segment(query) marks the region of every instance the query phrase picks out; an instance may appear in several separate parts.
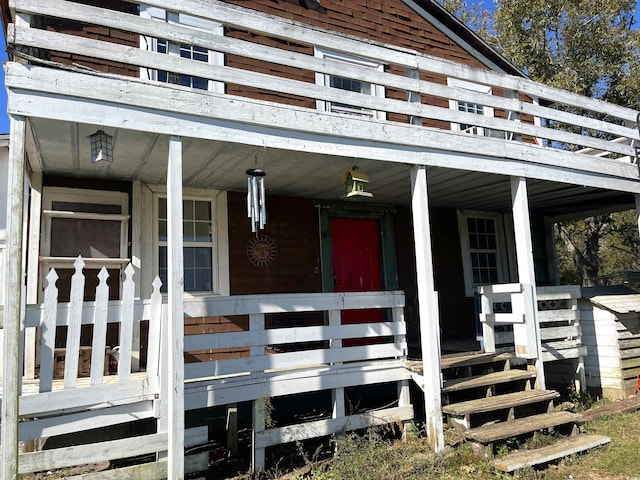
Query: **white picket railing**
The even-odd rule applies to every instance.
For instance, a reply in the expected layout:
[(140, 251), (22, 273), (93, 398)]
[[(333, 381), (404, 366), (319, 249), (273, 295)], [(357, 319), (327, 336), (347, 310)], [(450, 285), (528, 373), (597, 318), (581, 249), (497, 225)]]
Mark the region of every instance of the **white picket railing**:
[[(54, 268), (48, 272), (43, 305), (27, 305), (22, 328), (39, 328), (40, 334), (36, 348), (40, 361), (37, 379), (24, 379), (21, 383), (19, 402), (19, 441), (43, 439), (155, 417), (162, 409), (158, 403), (162, 386), (159, 364), (162, 323), (162, 297), (159, 278), (155, 282), (151, 301), (134, 300), (133, 266), (129, 265), (124, 271), (122, 301), (109, 301), (108, 274), (104, 267), (98, 274), (99, 283), (95, 293), (95, 301), (84, 302), (85, 289), (84, 260), (79, 256), (74, 264), (75, 272), (71, 280), (70, 302), (58, 304), (57, 274)], [(66, 448), (63, 453), (45, 451), (22, 454), (19, 459), (19, 472), (24, 473), (164, 451), (167, 447), (167, 434), (160, 432), (147, 436), (141, 443), (141, 437), (118, 440), (107, 448), (80, 446)], [(119, 357), (117, 372), (109, 376), (108, 361), (109, 347), (106, 343), (108, 325), (116, 325), (118, 329)], [(133, 333), (139, 331), (141, 322), (148, 323), (148, 341), (143, 347), (148, 354), (144, 371), (138, 371), (137, 362), (132, 353), (138, 350), (138, 336)], [(91, 344), (81, 346), (82, 326), (91, 328)]]
[[(404, 297), (403, 292), (366, 292), (360, 293), (262, 295), (226, 297), (206, 297), (184, 300), (185, 317), (232, 316), (249, 316), (249, 330), (229, 333), (190, 335), (185, 336), (185, 352), (245, 349), (246, 357), (186, 363), (185, 405), (187, 410), (254, 401), (254, 464), (258, 468), (264, 465), (264, 448), (281, 443), (306, 439), (383, 423), (404, 422), (414, 418), (408, 392), (409, 374), (402, 363), (406, 360), (406, 326), (403, 313)], [(100, 270), (94, 301), (82, 301), (85, 294), (84, 260), (79, 256), (74, 265), (69, 303), (58, 303), (57, 272), (53, 269), (48, 272), (43, 305), (27, 305), (23, 328), (39, 328), (41, 333), (37, 348), (40, 360), (38, 380), (23, 380), (19, 406), (20, 414), (19, 438), (24, 441), (66, 434), (155, 417), (162, 426), (162, 416), (168, 414), (162, 393), (168, 373), (162, 366), (162, 320), (166, 315), (159, 279), (154, 282), (154, 291), (149, 301), (134, 300), (133, 266), (126, 266), (122, 283), (122, 301), (108, 301), (107, 269)], [(36, 452), (20, 455), (19, 470), (23, 473), (166, 450), (167, 433), (162, 431), (145, 437), (126, 438), (104, 449), (85, 446), (70, 447), (58, 455), (53, 452)], [(323, 390), (333, 391), (333, 417), (304, 424), (275, 428), (260, 423), (260, 402), (267, 398)], [(398, 404), (373, 412), (347, 412), (344, 392), (345, 387), (396, 382), (398, 390)], [(327, 324), (290, 328), (267, 328), (264, 317), (282, 313), (303, 314), (316, 311), (316, 318), (324, 317)], [(119, 360), (117, 373), (108, 374), (105, 361), (108, 355), (107, 326), (118, 325)], [(148, 322), (148, 343), (140, 346), (148, 352), (145, 368), (137, 373), (135, 357), (138, 330), (141, 322)], [(371, 313), (373, 318), (386, 320), (367, 323), (342, 325), (342, 312), (355, 309), (367, 312), (382, 310), (384, 314)], [(90, 345), (81, 345), (82, 326), (92, 329)]]

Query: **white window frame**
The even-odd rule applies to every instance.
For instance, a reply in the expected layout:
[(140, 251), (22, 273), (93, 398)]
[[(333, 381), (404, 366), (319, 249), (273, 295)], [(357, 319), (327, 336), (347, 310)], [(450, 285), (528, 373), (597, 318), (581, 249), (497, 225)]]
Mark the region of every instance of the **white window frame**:
[[(314, 53), (315, 57), (357, 66), (365, 67), (382, 72), (384, 71), (384, 64), (380, 62), (350, 55), (344, 53), (323, 49), (316, 47)], [(341, 106), (333, 106), (331, 102), (322, 100), (316, 100), (317, 110), (362, 117), (367, 118), (367, 117), (382, 120), (386, 120), (386, 112), (371, 110), (359, 107), (350, 108)], [(339, 76), (316, 72), (315, 76), (317, 85), (326, 87), (330, 87), (331, 83), (330, 80), (332, 76)], [(385, 98), (385, 86), (374, 84), (367, 82), (362, 82), (370, 84), (370, 96)]]
[(467, 210), (458, 210), (457, 214), (463, 269), (464, 275), (465, 291), (466, 297), (473, 297), (477, 291), (477, 287), (483, 284), (476, 284), (473, 280), (473, 274), (470, 243), (467, 221), (470, 218), (477, 218), (490, 219), (494, 221), (496, 238), (496, 256), (498, 279), (498, 283), (507, 283), (509, 280), (509, 275), (508, 240), (505, 235), (504, 220), (502, 215), (498, 213)]
[[(211, 202), (212, 242), (212, 289), (207, 291), (184, 292), (184, 298), (195, 298), (214, 295), (229, 295), (230, 287), (229, 283), (228, 238), (227, 196), (225, 191), (193, 188), (183, 188), (183, 200), (197, 200)], [(166, 186), (148, 186), (152, 192), (153, 225), (152, 230), (152, 267), (153, 277), (159, 274), (159, 248), (160, 247), (158, 226), (159, 220), (159, 213), (158, 204), (159, 198), (167, 198)]]
[[(46, 267), (61, 268), (72, 268), (76, 258), (60, 257), (51, 257), (51, 224), (53, 218), (73, 216), (77, 218), (101, 220), (109, 220), (120, 223), (120, 243), (119, 247), (120, 257), (116, 258), (99, 258), (83, 257), (87, 269), (105, 266), (109, 268), (117, 268), (121, 270), (132, 260), (128, 257), (128, 233), (130, 217), (129, 212), (129, 195), (124, 192), (85, 189), (81, 188), (57, 187), (44, 187), (42, 198), (42, 219), (40, 243), (40, 256), (39, 260), (41, 267), (41, 275), (47, 275)], [(53, 210), (52, 206), (55, 201), (104, 205), (118, 205), (122, 214), (81, 213)]]
[[(468, 90), (474, 92), (492, 95), (492, 87), (455, 78), (448, 78), (447, 81), (448, 86)], [(464, 132), (481, 136), (485, 136), (485, 128), (477, 126), (473, 126)], [(494, 117), (494, 108), (479, 104), (475, 104), (483, 107), (483, 116)], [(459, 101), (451, 99), (449, 101), (449, 108), (456, 111), (459, 111)], [(458, 123), (451, 122), (451, 130), (453, 131), (462, 132), (461, 125)]]
[[(223, 36), (224, 34), (224, 28), (222, 24), (182, 13), (174, 12), (170, 12), (160, 8), (140, 5), (140, 16), (144, 18), (150, 18), (157, 21), (182, 25)], [(141, 49), (157, 51), (157, 39), (152, 37), (141, 36)], [(224, 53), (208, 50), (208, 63), (219, 65), (224, 65)], [(208, 80), (208, 91), (219, 93), (224, 93), (224, 83)], [(157, 80), (157, 70), (153, 69), (141, 68), (141, 78), (151, 80)], [(180, 56), (180, 45), (168, 42), (168, 54)]]

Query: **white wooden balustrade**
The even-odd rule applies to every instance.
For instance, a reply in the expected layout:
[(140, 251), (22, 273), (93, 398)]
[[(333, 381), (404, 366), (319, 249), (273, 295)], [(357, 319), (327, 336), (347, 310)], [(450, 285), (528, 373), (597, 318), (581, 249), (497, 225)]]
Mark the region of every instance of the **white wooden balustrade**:
[[(87, 52), (97, 59), (127, 63), (147, 72), (163, 71), (272, 92), (297, 97), (304, 108), (252, 99), (244, 108), (238, 108), (241, 97), (116, 76), (94, 74), (88, 83), (85, 73), (11, 63), (7, 70), (7, 86), (15, 90), (12, 107), (36, 114), (37, 105), (28, 102), (28, 91), (49, 91), (53, 94), (126, 104), (133, 107), (170, 111), (286, 130), (301, 128), (307, 133), (351, 138), (358, 157), (400, 162), (398, 155), (358, 140), (434, 149), (429, 159), (401, 156), (403, 162), (451, 165), (452, 156), (438, 157), (437, 151), (456, 152), (528, 162), (537, 166), (527, 170), (527, 176), (557, 180), (550, 170), (559, 165), (577, 171), (607, 173), (632, 191), (640, 191), (629, 181), (639, 176), (634, 165), (639, 137), (636, 111), (570, 93), (523, 78), (474, 68), (408, 50), (340, 34), (221, 2), (144, 0), (142, 6), (167, 9), (231, 28), (257, 33), (256, 38), (274, 37), (307, 47), (309, 53), (296, 52), (220, 35), (218, 31), (209, 31), (62, 0), (14, 0), (17, 13), (83, 22), (130, 32), (145, 39), (144, 46), (159, 38), (174, 44), (188, 44), (224, 55), (245, 56), (244, 64), (253, 65), (256, 61), (296, 68), (308, 81), (290, 79), (237, 67), (201, 62), (149, 50), (19, 25), (9, 25), (8, 43), (16, 50), (44, 49), (86, 56)], [(166, 126), (158, 124), (159, 133), (262, 144), (281, 148), (349, 155), (342, 144), (339, 151), (328, 142), (305, 138), (303, 144), (286, 135), (288, 141), (241, 131), (197, 129), (186, 121), (165, 132)], [(403, 94), (411, 102), (347, 91), (314, 83), (317, 74), (347, 77)], [(324, 49), (375, 60), (391, 67), (384, 71), (313, 56), (314, 49)], [(520, 176), (522, 165), (506, 162), (491, 163), (465, 160), (458, 167)], [(451, 101), (481, 105), (495, 112), (493, 116), (474, 114), (440, 106)], [(375, 115), (343, 115), (318, 108), (328, 102), (339, 103), (357, 111), (379, 112)], [(486, 86), (485, 93), (446, 85), (449, 78)], [(57, 112), (53, 98), (43, 105), (48, 117), (54, 113), (63, 119), (65, 111)], [(580, 181), (601, 185), (604, 180), (587, 174)], [(454, 132), (456, 125), (469, 125), (468, 132)], [(399, 114), (406, 120), (390, 121), (390, 113)], [(411, 72), (405, 76), (392, 72)], [(432, 82), (420, 78), (439, 78)], [(177, 90), (169, 96), (167, 89)], [(112, 121), (107, 115), (102, 122)]]
[[(582, 329), (580, 325), (580, 312), (578, 308), (578, 300), (581, 296), (580, 286), (557, 286), (553, 287), (537, 287), (536, 294), (542, 356), (542, 362), (572, 361), (576, 390), (586, 389), (583, 357), (586, 355), (587, 348), (582, 342)], [(518, 332), (516, 325), (521, 325), (524, 321), (521, 305), (523, 294), (518, 283), (480, 287), (482, 310), (480, 317), (482, 321), (485, 351), (514, 351)], [(550, 366), (546, 368), (553, 370)]]
[[(383, 423), (404, 422), (414, 418), (408, 390), (409, 372), (402, 366), (406, 356), (406, 326), (403, 313), (404, 296), (402, 292), (361, 292), (353, 293), (257, 295), (185, 300), (185, 315), (195, 317), (245, 315), (249, 317), (249, 331), (185, 336), (185, 352), (246, 347), (248, 356), (244, 358), (198, 362), (185, 365), (185, 407), (189, 409), (254, 401), (254, 469), (264, 467), (264, 448), (281, 443), (298, 441)], [(333, 418), (276, 428), (261, 424), (260, 404), (267, 398), (324, 390), (331, 390), (333, 394)], [(358, 415), (345, 412), (344, 387), (393, 382), (398, 383), (398, 405)], [(326, 312), (326, 325), (267, 329), (264, 317), (272, 313)], [(343, 325), (340, 321), (342, 312), (354, 309), (385, 309), (389, 320), (383, 322)], [(352, 345), (342, 341), (356, 338), (370, 344)]]
[[(19, 401), (19, 441), (39, 439), (131, 422), (155, 416), (161, 388), (160, 373), (158, 367), (162, 317), (162, 296), (159, 291), (160, 283), (156, 278), (151, 301), (134, 301), (133, 267), (129, 264), (124, 272), (122, 301), (108, 301), (107, 270), (101, 269), (94, 302), (83, 302), (85, 278), (83, 274), (84, 260), (78, 257), (71, 283), (70, 302), (58, 304), (57, 274), (54, 269), (49, 271), (44, 296), (44, 305), (27, 305), (22, 332), (27, 328), (40, 328), (40, 341), (36, 348), (40, 359), (38, 379), (23, 379)], [(69, 447), (62, 452), (54, 450), (22, 454), (19, 460), (19, 472), (24, 473), (164, 451), (167, 447), (167, 434), (159, 432), (144, 438), (125, 439), (112, 442), (108, 448), (85, 447)], [(147, 352), (146, 369), (137, 373), (132, 353), (138, 349), (133, 333), (138, 330), (140, 322), (148, 322), (148, 342), (143, 346)], [(107, 327), (111, 324), (118, 327), (119, 360), (116, 374), (108, 375), (108, 362)], [(82, 327), (91, 327), (91, 344), (81, 345)], [(56, 344), (65, 346), (56, 349)]]
[[(248, 316), (250, 330), (237, 332), (185, 336), (185, 352), (246, 348), (247, 357), (185, 364), (185, 406), (187, 410), (253, 401), (257, 413), (254, 417), (254, 468), (263, 468), (265, 448), (276, 444), (307, 439), (384, 423), (405, 422), (414, 418), (408, 392), (409, 373), (402, 364), (406, 358), (406, 326), (403, 313), (404, 297), (403, 292), (367, 292), (361, 293), (263, 295), (226, 297), (207, 297), (184, 300), (185, 316)], [(121, 301), (108, 301), (107, 269), (100, 270), (95, 301), (84, 301), (84, 260), (78, 257), (71, 283), (70, 302), (58, 303), (57, 275), (54, 269), (48, 272), (43, 305), (27, 305), (22, 332), (27, 327), (40, 329), (39, 355), (40, 365), (38, 379), (23, 379), (19, 404), (20, 416), (19, 435), (21, 442), (136, 421), (162, 415), (167, 372), (161, 370), (163, 320), (167, 317), (158, 279), (154, 282), (154, 292), (150, 301), (134, 300), (133, 266), (128, 265), (124, 272)], [(160, 432), (144, 437), (134, 437), (100, 444), (101, 448), (78, 446), (59, 451), (36, 452), (19, 455), (19, 471), (25, 473), (166, 450), (167, 432)], [(267, 398), (324, 390), (333, 391), (333, 416), (308, 423), (275, 428), (260, 423), (259, 406)], [(398, 404), (374, 412), (354, 413), (345, 411), (344, 387), (396, 382), (398, 390)], [(266, 329), (265, 315), (324, 312), (326, 325)], [(107, 329), (110, 324), (118, 324), (119, 363), (117, 373), (109, 375), (105, 364)], [(342, 311), (355, 310), (385, 310), (386, 321), (346, 325), (341, 324)], [(136, 331), (140, 322), (148, 322), (147, 360), (142, 371), (135, 371)], [(92, 329), (90, 345), (81, 345), (82, 326)], [(344, 344), (344, 339), (360, 339), (360, 344)], [(88, 350), (90, 354), (90, 369), (81, 368), (89, 362)], [(64, 368), (54, 368), (63, 360)]]

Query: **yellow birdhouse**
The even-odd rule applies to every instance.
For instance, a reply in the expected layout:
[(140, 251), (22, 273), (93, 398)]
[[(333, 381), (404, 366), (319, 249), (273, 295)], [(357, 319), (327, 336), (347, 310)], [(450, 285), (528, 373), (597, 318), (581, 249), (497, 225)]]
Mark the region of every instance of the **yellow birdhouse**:
[(359, 170), (358, 166), (353, 166), (352, 169), (345, 170), (342, 182), (345, 186), (345, 194), (343, 198), (362, 197), (373, 197), (373, 194), (367, 191), (368, 176)]

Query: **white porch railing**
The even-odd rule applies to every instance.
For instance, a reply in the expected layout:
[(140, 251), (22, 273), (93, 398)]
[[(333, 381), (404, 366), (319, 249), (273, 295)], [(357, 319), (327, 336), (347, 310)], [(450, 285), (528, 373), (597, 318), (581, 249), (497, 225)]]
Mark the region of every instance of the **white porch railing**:
[[(579, 286), (559, 286), (555, 287), (536, 287), (537, 317), (540, 334), (542, 362), (550, 362), (561, 360), (572, 360), (575, 364), (574, 372), (577, 390), (586, 388), (583, 357), (587, 355), (586, 348), (582, 343), (582, 333), (578, 303), (581, 293)], [(523, 309), (524, 302), (531, 302), (531, 298), (526, 295), (526, 290), (518, 284), (508, 284), (480, 287), (482, 311), (480, 317), (482, 322), (485, 350), (489, 352), (502, 351), (517, 351), (516, 344), (530, 343), (530, 339), (517, 336), (527, 333), (517, 327), (524, 323), (525, 317)], [(528, 329), (528, 335), (532, 335), (532, 329)]]
[[(630, 178), (640, 136), (635, 126), (638, 112), (543, 85), (523, 78), (473, 68), (409, 50), (351, 37), (221, 2), (147, 0), (139, 3), (145, 6), (171, 10), (221, 24), (228, 28), (286, 40), (277, 48), (169, 22), (165, 23), (101, 8), (59, 0), (15, 0), (16, 14), (53, 17), (127, 31), (147, 39), (143, 44), (151, 45), (157, 37), (175, 45), (187, 44), (221, 54), (245, 57), (238, 65), (276, 65), (297, 70), (297, 80), (236, 66), (219, 65), (93, 39), (15, 25), (9, 26), (8, 43), (17, 51), (51, 50), (76, 55), (88, 55), (106, 61), (121, 62), (138, 67), (143, 71), (161, 71), (239, 86), (240, 96), (244, 87), (270, 93), (271, 102), (252, 102), (250, 108), (224, 108), (226, 95), (193, 90), (146, 80), (136, 83), (127, 78), (125, 97), (112, 79), (114, 98), (94, 85), (107, 80), (95, 74), (91, 81), (74, 82), (71, 73), (49, 69), (49, 75), (71, 75), (68, 82), (58, 82), (55, 93), (158, 109), (158, 99), (165, 97), (160, 89), (152, 95), (148, 84), (182, 90), (179, 102), (181, 112), (290, 129), (300, 125), (310, 133), (338, 135), (496, 157), (496, 142), (500, 142), (500, 156), (552, 165), (579, 160), (580, 169), (600, 172), (604, 156), (609, 159), (607, 170), (610, 174)], [(381, 87), (411, 102), (347, 91), (316, 84), (316, 75), (346, 77)], [(50, 85), (36, 67), (23, 75), (17, 65), (9, 67), (8, 86), (28, 90), (45, 90)], [(384, 72), (362, 66), (314, 57), (316, 47), (376, 60), (388, 66)], [(380, 113), (385, 120), (321, 111), (321, 115), (330, 115), (333, 120), (318, 122), (318, 106), (331, 102)], [(493, 116), (479, 115), (445, 107), (450, 101), (481, 105), (494, 112)], [(450, 77), (490, 87), (483, 93), (445, 85)], [(220, 108), (209, 108), (203, 103), (202, 94), (209, 95), (214, 106), (214, 97), (220, 97)], [(298, 107), (292, 108), (276, 103), (279, 97), (296, 99)], [(482, 135), (452, 131), (457, 124), (471, 126), (471, 131)], [(532, 149), (545, 147), (546, 153), (533, 156)], [(297, 45), (295, 52), (285, 47), (287, 41)], [(281, 116), (272, 114), (277, 105), (283, 108)]]
[[(185, 364), (185, 406), (187, 410), (250, 401), (254, 402), (254, 468), (264, 467), (264, 448), (281, 443), (302, 440), (384, 423), (404, 422), (414, 418), (408, 390), (409, 374), (403, 363), (406, 358), (406, 327), (403, 314), (404, 296), (401, 292), (368, 292), (364, 293), (266, 295), (231, 297), (208, 297), (184, 301), (186, 317), (231, 316), (249, 316), (249, 330), (230, 333), (187, 335), (184, 342), (186, 353), (205, 351), (214, 353), (221, 349), (245, 349), (245, 358), (219, 359)], [(69, 303), (58, 303), (57, 276), (54, 268), (48, 273), (43, 305), (27, 305), (23, 328), (40, 328), (40, 340), (36, 347), (40, 360), (38, 379), (22, 381), (19, 400), (19, 440), (28, 441), (153, 418), (158, 422), (158, 433), (96, 444), (74, 446), (59, 450), (20, 454), (18, 471), (25, 473), (165, 451), (167, 447), (166, 416), (166, 370), (161, 359), (166, 357), (166, 341), (161, 341), (163, 322), (167, 317), (159, 280), (155, 281), (151, 300), (134, 300), (133, 266), (129, 265), (124, 272), (121, 301), (108, 301), (107, 270), (101, 269), (94, 301), (84, 302), (83, 259), (76, 259)], [(333, 396), (330, 418), (295, 425), (281, 426), (266, 425), (262, 409), (268, 398), (316, 391), (331, 391)], [(374, 411), (348, 412), (344, 389), (353, 386), (397, 382), (398, 404)], [(266, 328), (265, 317), (281, 313), (302, 314), (315, 311), (328, 324), (290, 328)], [(348, 325), (341, 325), (341, 312), (354, 309), (371, 311), (384, 309), (387, 321)], [(110, 324), (118, 327), (119, 359), (117, 373), (108, 371), (107, 329)], [(141, 323), (148, 323), (148, 339), (140, 348), (147, 353), (143, 371), (137, 371), (136, 354)], [(185, 458), (187, 471), (207, 468), (205, 452)], [(207, 441), (200, 428), (194, 434), (186, 433), (187, 446)], [(83, 327), (91, 329), (91, 344), (80, 345)]]
[[(244, 401), (252, 401), (254, 405), (254, 470), (264, 467), (264, 449), (269, 446), (308, 439), (385, 423), (404, 422), (413, 418), (408, 389), (409, 373), (402, 364), (406, 357), (406, 326), (403, 313), (404, 297), (403, 292), (364, 292), (356, 293), (258, 295), (211, 298), (185, 302), (185, 314), (192, 317), (223, 316), (249, 316), (249, 331), (185, 336), (185, 352), (207, 350), (214, 356), (216, 350), (246, 348), (246, 357), (236, 359), (218, 359), (185, 365), (185, 404), (187, 409), (233, 404)], [(265, 425), (263, 410), (264, 399), (324, 390), (332, 391), (331, 418), (281, 427)], [(398, 382), (398, 406), (360, 413), (347, 411), (344, 391), (345, 387)], [(302, 315), (308, 312), (323, 312), (327, 324), (289, 328), (266, 328), (265, 317), (285, 313)], [(341, 323), (342, 312), (353, 309), (373, 311), (383, 309), (387, 312), (388, 321), (345, 325)]]
[[(85, 278), (83, 274), (84, 260), (78, 257), (72, 279), (69, 303), (58, 304), (57, 274), (54, 268), (48, 272), (43, 305), (29, 305), (26, 309), (22, 332), (27, 328), (39, 328), (41, 335), (36, 349), (40, 360), (37, 380), (22, 380), (19, 395), (19, 441), (43, 441), (48, 437), (64, 435), (156, 417), (158, 413), (161, 385), (158, 367), (162, 312), (162, 297), (157, 279), (151, 301), (134, 301), (133, 266), (126, 267), (122, 301), (108, 301), (107, 271), (103, 267), (98, 276), (99, 280), (94, 302), (83, 302)], [(151, 435), (108, 442), (98, 449), (95, 444), (66, 448), (61, 451), (52, 450), (21, 454), (19, 458), (19, 473), (25, 473), (165, 451), (167, 447), (167, 433), (159, 432)], [(141, 322), (148, 322), (148, 341), (143, 347), (147, 353), (146, 370), (139, 373), (133, 354), (139, 342), (133, 332), (139, 332)], [(109, 347), (106, 343), (108, 324), (118, 329), (119, 359), (116, 373), (109, 375)], [(83, 327), (91, 329), (90, 345), (80, 345)], [(21, 343), (21, 359), (24, 354), (24, 339)], [(14, 394), (2, 390), (2, 396)]]

